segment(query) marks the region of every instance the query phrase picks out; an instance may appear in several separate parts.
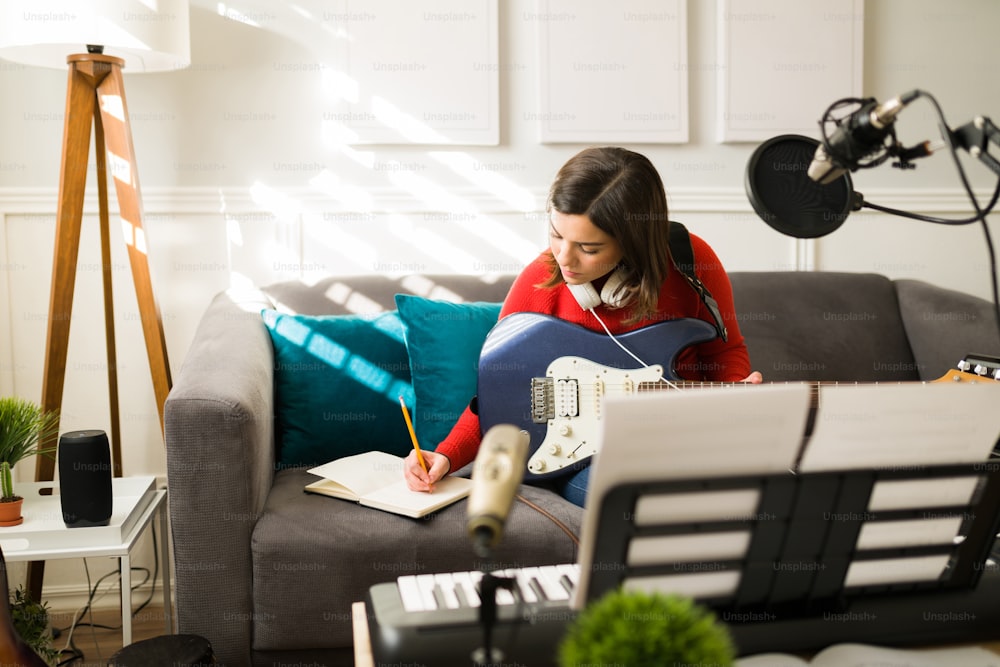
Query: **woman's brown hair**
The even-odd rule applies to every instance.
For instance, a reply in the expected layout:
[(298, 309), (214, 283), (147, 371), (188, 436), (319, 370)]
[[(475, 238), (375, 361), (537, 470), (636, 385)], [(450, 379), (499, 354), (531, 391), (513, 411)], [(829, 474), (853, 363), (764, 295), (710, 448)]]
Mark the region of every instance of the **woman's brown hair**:
[[(619, 267), (623, 272), (624, 288), (633, 293), (627, 305), (632, 309), (630, 320), (635, 321), (656, 313), (660, 290), (670, 268), (668, 210), (665, 190), (659, 174), (649, 159), (638, 153), (620, 147), (596, 147), (582, 150), (562, 166), (551, 185), (546, 205), (546, 212), (554, 210), (566, 215), (586, 215), (594, 225), (617, 240), (624, 254)], [(538, 287), (553, 288), (564, 282), (555, 259), (549, 254), (551, 276)]]

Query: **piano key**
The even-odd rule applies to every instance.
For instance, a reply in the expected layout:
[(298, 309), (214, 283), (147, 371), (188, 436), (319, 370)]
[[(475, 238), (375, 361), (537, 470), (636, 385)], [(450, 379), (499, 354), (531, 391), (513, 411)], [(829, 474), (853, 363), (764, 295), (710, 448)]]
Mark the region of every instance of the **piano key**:
[(433, 574), (416, 575), (416, 583), (424, 606), (424, 610), (434, 610), (438, 608), (438, 605), (434, 595), (434, 590), (435, 580)]
[(476, 586), (479, 579), (473, 580), (472, 574), (479, 574), (481, 573), (459, 572), (452, 575), (455, 582), (458, 588), (462, 593), (468, 606), (473, 607), (480, 607), (480, 600)]
[(579, 576), (579, 568), (577, 564), (561, 564), (556, 566), (556, 568), (563, 576), (567, 578), (570, 584), (570, 593), (578, 586)]
[(542, 567), (538, 569), (538, 575), (537, 580), (541, 586), (546, 600), (555, 601), (564, 601), (569, 599), (569, 593), (563, 585), (559, 581), (559, 574), (554, 568)]
[(408, 612), (417, 612), (425, 610), (422, 596), (414, 575), (407, 575), (397, 578), (397, 584), (404, 609)]
[(453, 575), (449, 573), (434, 574), (436, 589), (440, 592), (443, 602), (444, 607), (450, 609), (457, 609), (463, 605), (456, 594), (456, 584)]
[(521, 598), (527, 603), (535, 603), (539, 601), (537, 594), (531, 586), (531, 579), (528, 575), (525, 568), (513, 570), (515, 578), (516, 576), (518, 592)]
[[(511, 590), (498, 586), (495, 591), (496, 604), (503, 606), (512, 605), (517, 602), (517, 598)], [(507, 578), (503, 573), (499, 573), (497, 576)]]

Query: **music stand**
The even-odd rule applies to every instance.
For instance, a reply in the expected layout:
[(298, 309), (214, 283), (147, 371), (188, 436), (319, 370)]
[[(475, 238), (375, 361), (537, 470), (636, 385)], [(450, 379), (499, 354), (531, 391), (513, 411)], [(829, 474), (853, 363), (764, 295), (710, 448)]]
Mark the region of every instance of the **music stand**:
[[(932, 452), (904, 452), (912, 443), (905, 433), (897, 450), (902, 453), (899, 465), (875, 466), (845, 460), (839, 469), (806, 464), (809, 455), (833, 444), (824, 428), (822, 401), (815, 428), (803, 438), (803, 451), (786, 470), (734, 470), (715, 475), (676, 470), (684, 464), (686, 445), (667, 432), (655, 442), (636, 436), (636, 413), (647, 413), (650, 434), (668, 421), (686, 434), (703, 424), (705, 465), (712, 467), (713, 451), (732, 424), (707, 423), (713, 411), (720, 408), (730, 422), (746, 392), (703, 390), (706, 396), (650, 399), (644, 409), (637, 399), (604, 403), (604, 447), (592, 473), (581, 550), (580, 584), (572, 602), (577, 610), (617, 587), (689, 595), (717, 611), (730, 624), (742, 652), (775, 649), (766, 643), (780, 635), (784, 650), (813, 650), (809, 642), (863, 641), (851, 625), (817, 634), (808, 621), (857, 615), (857, 609), (876, 609), (883, 616), (898, 612), (892, 601), (910, 595), (947, 605), (958, 601), (969, 609), (994, 609), (964, 635), (955, 629), (936, 637), (904, 627), (895, 638), (882, 634), (884, 642), (959, 641), (997, 637), (994, 596), (998, 578), (986, 565), (1000, 527), (1000, 461), (988, 458), (1000, 432), (1000, 417), (993, 412), (966, 446), (955, 446), (966, 434), (956, 434)], [(900, 387), (878, 387), (884, 397), (904, 389), (908, 400), (921, 391), (941, 407), (931, 418), (955, 415), (964, 425), (966, 413), (982, 414), (1000, 398), (1000, 383), (979, 387), (905, 383)], [(771, 410), (765, 422), (780, 416), (782, 403), (792, 408), (779, 389), (774, 401), (754, 407)], [(642, 461), (658, 474), (638, 473), (635, 464), (620, 475), (617, 458)], [(910, 414), (885, 414), (885, 422), (919, 420)], [(868, 429), (884, 432), (866, 416), (854, 413)], [(797, 624), (794, 638), (775, 621)], [(989, 577), (989, 590), (977, 590), (985, 572)], [(852, 392), (858, 387), (831, 387), (827, 392)], [(902, 625), (922, 621), (909, 611)], [(847, 414), (826, 406), (839, 421)], [(885, 403), (872, 405), (875, 416)], [(944, 428), (936, 439), (949, 438)], [(615, 450), (614, 460), (603, 453)]]

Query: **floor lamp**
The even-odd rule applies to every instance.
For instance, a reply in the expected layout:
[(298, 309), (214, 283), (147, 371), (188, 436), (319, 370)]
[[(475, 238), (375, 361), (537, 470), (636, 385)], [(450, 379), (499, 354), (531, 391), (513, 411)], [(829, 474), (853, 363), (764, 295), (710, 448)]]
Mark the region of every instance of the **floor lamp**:
[[(182, 69), (190, 63), (188, 0), (159, 0), (154, 5), (127, 0), (28, 0), (4, 2), (0, 15), (0, 58), (32, 65), (69, 69), (56, 221), (56, 227), (41, 406), (44, 411), (61, 410), (92, 131), (95, 149), (111, 426), (113, 476), (122, 476), (116, 352), (112, 295), (108, 171), (114, 181), (120, 217), (136, 294), (161, 428), (163, 424), (163, 404), (170, 389), (171, 380), (163, 329), (150, 275), (137, 167), (122, 73), (126, 65), (130, 71), (146, 72)], [(28, 583), (31, 593), (40, 600), (44, 568), (43, 561), (29, 565)], [(54, 458), (37, 457), (35, 481), (51, 481), (54, 476)], [(58, 446), (57, 437), (42, 446)]]

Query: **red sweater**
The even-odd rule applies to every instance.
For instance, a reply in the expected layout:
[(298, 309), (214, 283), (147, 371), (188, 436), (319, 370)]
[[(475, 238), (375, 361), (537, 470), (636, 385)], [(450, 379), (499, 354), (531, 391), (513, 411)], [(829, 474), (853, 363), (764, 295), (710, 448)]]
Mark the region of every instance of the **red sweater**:
[[(678, 357), (675, 370), (683, 379), (728, 382), (741, 381), (751, 373), (748, 353), (736, 318), (729, 278), (716, 254), (705, 241), (691, 233), (697, 275), (716, 300), (728, 333), (728, 343), (719, 338), (686, 349)], [(604, 329), (591, 313), (581, 308), (564, 284), (548, 290), (535, 287), (548, 279), (550, 269), (544, 252), (523, 270), (515, 280), (502, 306), (500, 318), (515, 312), (534, 312), (551, 315), (601, 333)], [(714, 324), (714, 320), (698, 296), (679, 273), (672, 267), (661, 289), (658, 310), (663, 321), (692, 316)], [(434, 451), (447, 455), (451, 461), (451, 470), (455, 471), (474, 460), (481, 441), (479, 417), (467, 407), (447, 436)], [(619, 334), (646, 326), (649, 320), (626, 324), (630, 312), (628, 308), (612, 309), (603, 304), (594, 309), (613, 334)]]

